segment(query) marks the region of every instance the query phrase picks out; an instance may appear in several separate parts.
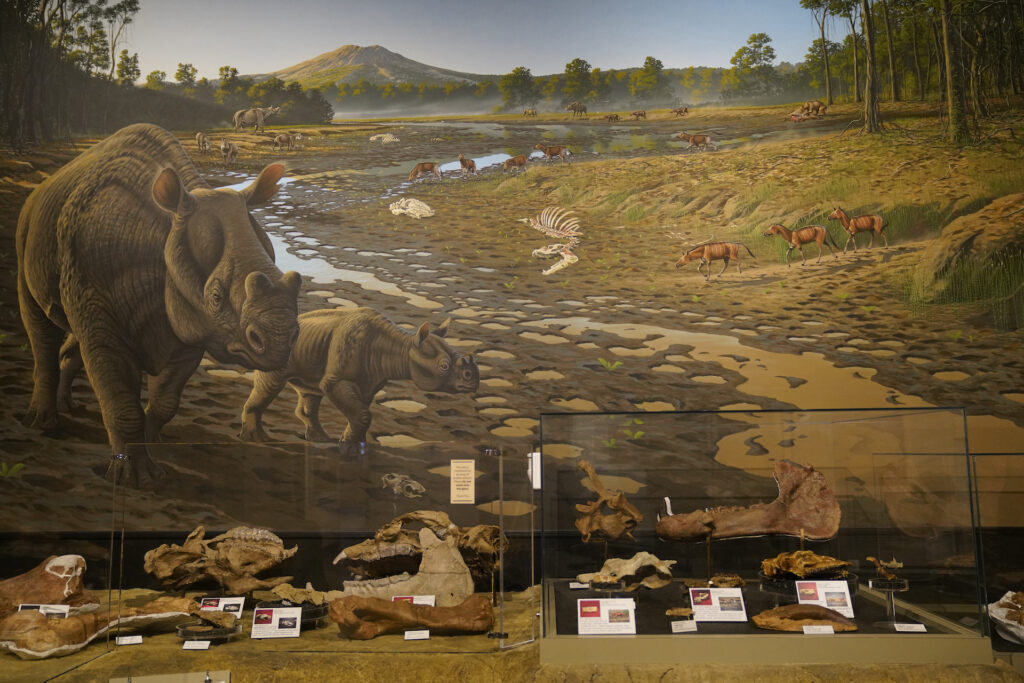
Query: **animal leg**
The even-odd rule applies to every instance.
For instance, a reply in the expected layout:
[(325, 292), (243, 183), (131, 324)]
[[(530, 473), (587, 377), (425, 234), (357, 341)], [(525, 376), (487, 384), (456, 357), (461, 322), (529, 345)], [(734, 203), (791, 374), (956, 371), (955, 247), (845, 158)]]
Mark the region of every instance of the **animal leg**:
[(158, 443), (161, 430), (175, 415), (180, 403), (180, 398), (185, 385), (200, 363), (203, 353), (191, 350), (176, 353), (169, 361), (166, 367), (157, 375), (149, 377), (147, 384), (148, 401), (145, 411), (146, 420), (145, 425), (146, 443)]
[(803, 251), (802, 250), (802, 245), (798, 246), (797, 247), (802, 259), (802, 263), (801, 264), (802, 266), (806, 264), (806, 259)]
[(270, 441), (269, 437), (264, 430), (262, 424), (262, 416), (265, 410), (272, 402), (284, 387), (286, 382), (284, 373), (263, 371), (257, 370), (254, 374), (254, 386), (242, 409), (241, 420), (242, 425), (238, 437), (245, 441)]
[(22, 421), (25, 425), (42, 430), (52, 429), (57, 426), (57, 392), (60, 380), (59, 354), (66, 332), (52, 322), (30, 294), (22, 272), (18, 273), (18, 295), (22, 320), (28, 335), (33, 357), (34, 365), (33, 377), (34, 385), (29, 407)]
[(77, 407), (72, 395), (72, 385), (77, 373), (84, 367), (77, 339), (73, 335), (69, 335), (60, 349), (59, 356), (60, 378), (57, 393), (57, 401), (58, 411), (67, 412)]
[[(729, 257), (724, 257), (723, 260), (723, 267), (722, 269), (716, 277), (720, 277), (726, 270), (728, 266), (730, 261)], [(710, 273), (710, 269), (709, 267), (709, 271)]]
[(331, 384), (321, 383), (321, 388), (329, 399), (342, 413), (347, 418), (349, 423), (341, 439), (342, 442), (362, 442), (366, 440), (366, 435), (371, 422), (371, 416), (369, 408), (369, 401), (364, 399), (358, 387), (354, 382), (343, 380)]
[(298, 396), (298, 401), (294, 413), (306, 427), (305, 440), (315, 442), (328, 442), (332, 440), (324, 429), (319, 419), (319, 406), (324, 395), (318, 391), (312, 391), (292, 385)]
[(854, 250), (856, 253), (857, 247), (856, 242), (853, 233), (850, 233), (847, 241), (844, 246), (843, 253), (845, 254), (851, 242), (853, 243)]
[(794, 247), (791, 245), (787, 250), (785, 254), (785, 259), (787, 267), (791, 267), (790, 260), (789, 262), (790, 256), (790, 254)]
[(880, 229), (879, 234), (882, 238), (884, 241), (884, 245), (886, 249), (888, 246), (887, 238), (884, 232)]

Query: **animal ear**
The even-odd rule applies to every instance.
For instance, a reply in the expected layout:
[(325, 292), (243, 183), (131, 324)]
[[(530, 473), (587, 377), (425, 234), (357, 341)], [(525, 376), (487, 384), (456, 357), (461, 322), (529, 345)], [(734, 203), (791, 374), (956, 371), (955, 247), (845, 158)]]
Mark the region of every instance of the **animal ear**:
[(419, 346), (426, 340), (429, 334), (429, 324), (425, 322), (418, 329), (416, 335), (416, 345)]
[(166, 168), (157, 176), (152, 189), (152, 195), (157, 204), (167, 212), (183, 216), (187, 215), (193, 211), (195, 206), (194, 198), (185, 190), (177, 173), (172, 168)]
[(439, 326), (434, 330), (434, 334), (440, 337), (445, 337), (448, 331), (452, 319), (449, 317)]
[(298, 294), (301, 284), (301, 275), (295, 271), (288, 271), (282, 275), (282, 282), (291, 294)]
[(245, 291), (247, 299), (255, 298), (271, 289), (272, 283), (269, 277), (261, 271), (253, 271), (246, 276), (245, 281)]
[(277, 183), (284, 174), (284, 165), (277, 163), (269, 165), (262, 170), (258, 178), (251, 184), (240, 192), (245, 198), (248, 205), (255, 205), (262, 204), (273, 196), (276, 192), (278, 188)]

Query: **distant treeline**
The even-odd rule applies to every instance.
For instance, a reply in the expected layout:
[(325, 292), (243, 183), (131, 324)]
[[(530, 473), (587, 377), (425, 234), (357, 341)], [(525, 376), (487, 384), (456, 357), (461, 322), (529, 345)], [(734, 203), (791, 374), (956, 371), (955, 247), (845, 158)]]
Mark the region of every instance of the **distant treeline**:
[(216, 87), (205, 79), (196, 80), (196, 69), (189, 64), (179, 64), (174, 83), (166, 81), (167, 73), (150, 71), (141, 87), (134, 84), (141, 74), (137, 55), (118, 48), (127, 26), (139, 10), (139, 0), (121, 0), (108, 5), (108, 0), (0, 0), (0, 139), (18, 152), (30, 144), (55, 139), (68, 139), (77, 132), (109, 133), (132, 122), (149, 122), (177, 131), (230, 125), (234, 111), (255, 106), (280, 105), (282, 112), (273, 122), (289, 124), (330, 122), (334, 111), (320, 92), (275, 79), (259, 82), (238, 76), (237, 70), (224, 66)]

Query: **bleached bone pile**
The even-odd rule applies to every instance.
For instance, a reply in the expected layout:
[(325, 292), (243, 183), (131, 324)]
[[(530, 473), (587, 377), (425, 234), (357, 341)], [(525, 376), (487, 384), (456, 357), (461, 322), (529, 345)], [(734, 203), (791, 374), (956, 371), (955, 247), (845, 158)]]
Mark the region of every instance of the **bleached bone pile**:
[(419, 200), (407, 197), (392, 203), (389, 206), (391, 213), (395, 215), (405, 214), (417, 218), (430, 217), (435, 214), (434, 210), (425, 203)]
[(399, 142), (399, 138), (394, 135), (390, 133), (384, 133), (382, 134), (377, 134), (369, 138), (371, 142), (379, 140), (382, 144), (387, 144)]

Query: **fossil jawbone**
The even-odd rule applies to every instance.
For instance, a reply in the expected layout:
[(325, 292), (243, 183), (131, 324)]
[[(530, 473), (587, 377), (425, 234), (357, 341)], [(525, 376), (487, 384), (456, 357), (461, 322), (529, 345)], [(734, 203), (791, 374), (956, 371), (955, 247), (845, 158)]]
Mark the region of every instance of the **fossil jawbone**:
[(707, 538), (737, 538), (775, 534), (802, 536), (812, 540), (829, 540), (838, 532), (841, 514), (839, 504), (823, 475), (812, 467), (804, 467), (785, 461), (777, 461), (775, 465), (774, 475), (779, 488), (779, 496), (770, 503), (761, 503), (746, 507), (722, 507), (663, 517), (656, 523), (656, 534), (664, 540), (703, 540)]
[(857, 630), (856, 624), (836, 611), (817, 605), (789, 604), (764, 611), (757, 615), (753, 616), (752, 620), (756, 626), (763, 629), (792, 632), (801, 632), (804, 625), (830, 625), (835, 632), (853, 631)]
[(370, 597), (387, 599), (402, 595), (434, 595), (437, 607), (452, 607), (460, 604), (473, 593), (474, 586), (470, 572), (457, 547), (457, 540), (453, 534), (447, 534), (444, 540), (439, 539), (430, 529), (424, 528), (419, 531), (420, 546), (423, 551), (418, 571), (414, 574), (405, 573), (376, 579), (344, 581), (342, 591), (329, 591), (325, 597), (329, 602), (349, 596)]
[(445, 607), (437, 607), (351, 596), (332, 601), (330, 605), (330, 616), (338, 625), (342, 636), (353, 639), (368, 640), (382, 634), (398, 632), (406, 629), (421, 628), (429, 629), (431, 633), (448, 634), (477, 633), (485, 632), (491, 627), (494, 618), (493, 609), (485, 595), (474, 594), (456, 605)]

